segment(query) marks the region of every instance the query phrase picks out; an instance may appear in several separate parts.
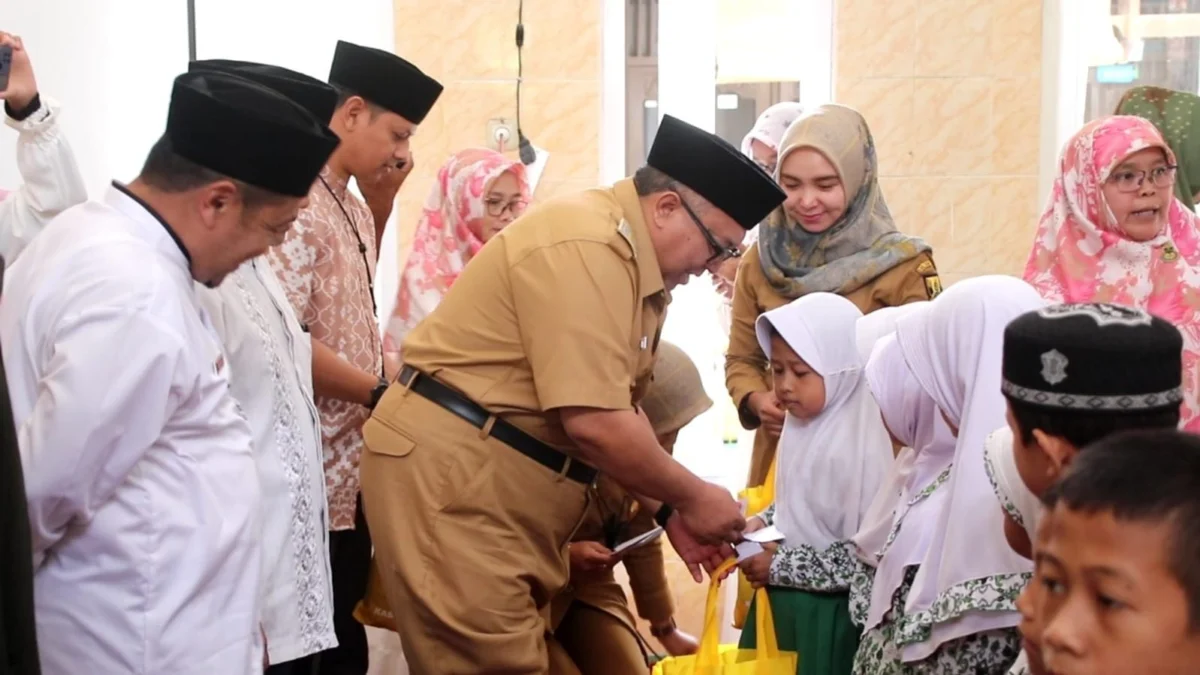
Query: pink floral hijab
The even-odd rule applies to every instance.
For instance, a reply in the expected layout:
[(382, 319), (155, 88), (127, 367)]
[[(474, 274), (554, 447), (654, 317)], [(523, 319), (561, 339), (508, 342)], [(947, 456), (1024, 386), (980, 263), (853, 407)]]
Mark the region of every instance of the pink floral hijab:
[(1065, 146), (1050, 199), (1042, 217), (1023, 277), (1051, 302), (1107, 302), (1137, 307), (1173, 323), (1185, 337), (1183, 364), (1185, 399), (1182, 412), (1185, 429), (1200, 432), (1200, 256), (1200, 236), (1195, 215), (1176, 199), (1171, 199), (1166, 226), (1154, 239), (1142, 242), (1131, 240), (1117, 228), (1101, 189), (1112, 170), (1137, 150), (1160, 147), (1173, 165), (1175, 156), (1151, 122), (1136, 116), (1115, 116), (1098, 119), (1084, 126)]
[(490, 149), (472, 148), (455, 153), (439, 170), (436, 181), (425, 203), (415, 232), (411, 252), (402, 271), (395, 309), (389, 321), (385, 338), (385, 351), (397, 352), (404, 335), (431, 312), (460, 274), (466, 264), (485, 244), (478, 234), (486, 215), (485, 197), (490, 186), (502, 173), (512, 172), (518, 180), (522, 199), (529, 201), (530, 189), (524, 165)]

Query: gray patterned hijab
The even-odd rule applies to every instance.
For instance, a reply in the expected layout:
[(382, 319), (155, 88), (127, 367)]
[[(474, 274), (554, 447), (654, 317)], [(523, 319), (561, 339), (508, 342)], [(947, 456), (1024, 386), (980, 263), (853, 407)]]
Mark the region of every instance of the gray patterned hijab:
[(762, 267), (767, 280), (776, 291), (787, 298), (797, 298), (812, 292), (851, 293), (894, 267), (932, 250), (923, 240), (898, 232), (878, 184), (875, 146), (867, 124), (860, 113), (846, 106), (826, 104), (805, 113), (789, 127), (780, 144), (776, 181), (788, 155), (799, 148), (812, 148), (822, 153), (837, 171), (849, 200), (845, 213), (829, 230), (818, 234), (808, 233), (787, 214), (783, 206), (778, 207), (759, 227), (758, 245)]

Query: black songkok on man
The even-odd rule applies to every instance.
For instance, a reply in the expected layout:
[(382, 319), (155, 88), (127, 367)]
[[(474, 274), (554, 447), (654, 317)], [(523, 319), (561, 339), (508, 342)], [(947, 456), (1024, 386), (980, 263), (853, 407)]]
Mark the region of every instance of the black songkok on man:
[(669, 115), (664, 115), (648, 155), (647, 164), (694, 191), (748, 230), (759, 224), (767, 215), (784, 201), (785, 195), (773, 179), (756, 164), (731, 145), (716, 135), (702, 130)]
[(443, 91), (443, 86), (411, 63), (391, 52), (338, 41), (329, 77), (329, 83), (361, 97), (367, 101), (394, 113), (415, 124), (422, 122)]
[(1002, 390), (1009, 399), (1024, 405), (1055, 411), (1090, 413), (1146, 413), (1178, 407), (1182, 401), (1182, 336), (1174, 326), (1139, 309), (1113, 304), (1088, 303), (1053, 305), (1021, 315), (1006, 327), (1003, 351)]
[(188, 72), (203, 71), (222, 72), (238, 76), (275, 90), (302, 106), (321, 123), (328, 124), (336, 107), (338, 95), (335, 89), (328, 84), (310, 76), (283, 67), (244, 61), (221, 59), (210, 59), (190, 62)]
[(338, 138), (306, 109), (277, 91), (235, 75), (201, 70), (196, 70), (176, 78), (169, 109), (166, 134), (175, 153), (207, 169), (244, 183), (286, 196), (304, 197), (338, 143)]

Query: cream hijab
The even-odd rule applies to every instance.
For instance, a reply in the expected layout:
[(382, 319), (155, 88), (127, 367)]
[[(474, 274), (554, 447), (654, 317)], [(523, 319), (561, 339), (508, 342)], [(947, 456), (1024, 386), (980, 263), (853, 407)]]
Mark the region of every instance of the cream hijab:
[(854, 291), (896, 266), (932, 249), (924, 241), (898, 232), (878, 182), (876, 153), (873, 138), (864, 118), (857, 111), (845, 106), (827, 104), (805, 113), (789, 127), (781, 142), (775, 179), (779, 180), (787, 155), (801, 148), (815, 148), (834, 166), (842, 182), (847, 202), (846, 212), (829, 230), (817, 234), (809, 233), (788, 216), (784, 207), (780, 205), (759, 227), (758, 247), (764, 275), (775, 290), (785, 297), (796, 298), (811, 292), (831, 292), (844, 295)]
[(801, 420), (787, 414), (777, 450), (776, 501), (776, 524), (790, 545), (808, 545), (820, 551), (854, 536), (892, 461), (892, 446), (875, 403), (866, 385), (855, 341), (855, 327), (862, 314), (852, 302), (834, 294), (815, 293), (759, 316), (756, 327), (759, 344), (769, 359), (771, 354), (770, 333), (772, 327), (824, 381), (826, 398), (822, 413), (812, 420)]
[(1003, 533), (1003, 519), (985, 471), (984, 446), (989, 433), (1005, 424), (1006, 405), (1000, 389), (1003, 330), (1012, 319), (1045, 304), (1033, 287), (1016, 277), (986, 276), (959, 281), (931, 303), (928, 311), (910, 316), (898, 322), (896, 337), (905, 360), (918, 382), (951, 424), (957, 426), (954, 456), (945, 498), (932, 533), (928, 553), (919, 568), (899, 627), (904, 661), (925, 659), (945, 642), (988, 630), (1017, 626), (1020, 618), (1014, 603), (1031, 570), (1031, 564), (1010, 549)]

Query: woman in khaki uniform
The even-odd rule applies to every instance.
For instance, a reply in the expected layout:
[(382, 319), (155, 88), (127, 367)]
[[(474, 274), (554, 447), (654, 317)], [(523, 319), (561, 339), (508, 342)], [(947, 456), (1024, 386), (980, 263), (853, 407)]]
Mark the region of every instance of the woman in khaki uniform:
[[(651, 624), (651, 632), (673, 656), (692, 652), (697, 648), (695, 638), (677, 629), (674, 619), (674, 605), (664, 563), (661, 539), (631, 550), (618, 559), (610, 554), (615, 545), (655, 528), (652, 514), (637, 507), (637, 502), (611, 480), (602, 476), (597, 483), (597, 496), (570, 547), (571, 583), (551, 604), (551, 625), (555, 636), (575, 665), (553, 663), (550, 671), (558, 675), (576, 670), (583, 675), (604, 675), (646, 672), (649, 654), (637, 628), (624, 591), (614, 578), (613, 567), (618, 562), (624, 563), (639, 615)], [(689, 357), (677, 346), (661, 341), (653, 374), (653, 382), (641, 405), (662, 447), (671, 453), (679, 431), (713, 404), (704, 391), (699, 372)]]
[(819, 107), (801, 116), (789, 128), (781, 141), (776, 176), (788, 199), (760, 225), (758, 242), (742, 258), (735, 284), (732, 325), (726, 363), (726, 384), (745, 428), (757, 429), (748, 485), (762, 485), (771, 464), (784, 413), (772, 395), (767, 361), (758, 344), (754, 324), (759, 315), (811, 292), (833, 292), (850, 299), (865, 313), (884, 307), (931, 299), (942, 290), (928, 243), (897, 231), (878, 184), (875, 148), (868, 126), (860, 114), (851, 108), (832, 104)]

